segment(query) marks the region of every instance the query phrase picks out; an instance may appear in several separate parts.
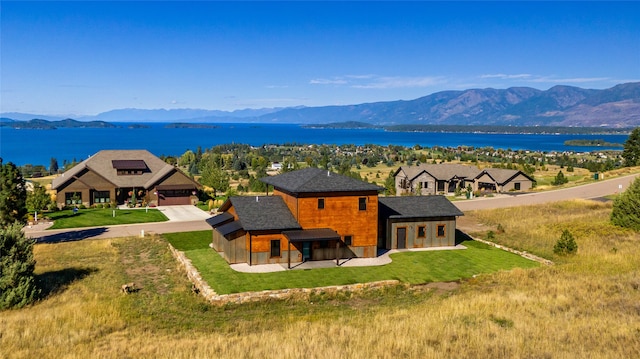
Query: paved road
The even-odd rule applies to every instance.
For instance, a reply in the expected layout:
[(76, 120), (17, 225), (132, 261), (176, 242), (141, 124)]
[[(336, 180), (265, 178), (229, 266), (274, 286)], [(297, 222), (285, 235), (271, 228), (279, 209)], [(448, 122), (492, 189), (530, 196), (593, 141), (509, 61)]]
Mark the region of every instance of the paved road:
[(626, 190), (634, 179), (640, 175), (640, 174), (631, 175), (602, 181), (580, 186), (557, 190), (534, 193), (511, 195), (501, 195), (491, 198), (481, 198), (472, 200), (458, 201), (453, 203), (462, 211), (509, 207), (538, 204), (559, 201), (574, 199), (589, 199), (601, 197), (614, 194)]

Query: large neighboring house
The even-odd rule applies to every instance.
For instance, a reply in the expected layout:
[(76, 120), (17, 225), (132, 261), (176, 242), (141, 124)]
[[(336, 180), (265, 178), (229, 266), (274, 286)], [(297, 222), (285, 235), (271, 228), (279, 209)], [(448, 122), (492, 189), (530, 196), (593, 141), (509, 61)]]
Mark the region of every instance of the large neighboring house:
[(496, 192), (519, 191), (526, 191), (532, 188), (534, 180), (522, 171), (505, 169), (489, 168), (480, 171), (477, 166), (457, 164), (423, 164), (416, 166), (401, 166), (394, 174), (395, 180), (396, 194), (417, 194), (426, 195), (455, 193), (456, 189), (464, 189), (470, 186), (473, 191), (492, 191)]
[[(323, 260), (359, 257), (376, 257), (379, 248), (399, 248), (396, 240), (386, 240), (387, 227), (397, 222), (384, 215), (396, 216), (400, 214), (393, 211), (381, 211), (381, 204), (384, 199), (377, 196), (382, 187), (328, 171), (314, 168), (308, 168), (260, 179), (274, 188), (272, 195), (249, 197), (231, 197), (218, 209), (223, 213), (206, 220), (214, 228), (212, 246), (230, 263), (264, 264), (302, 262), (310, 260)], [(422, 241), (423, 246), (432, 246), (440, 239), (438, 223), (446, 226), (446, 238), (438, 245), (456, 245), (450, 239), (455, 237), (455, 217), (462, 214), (456, 207), (443, 197), (437, 196), (449, 204), (439, 203), (435, 208), (427, 197), (421, 197), (424, 203), (415, 206), (416, 198), (398, 197), (394, 203), (407, 207), (415, 207), (413, 214), (401, 214), (403, 221), (420, 226), (422, 222), (435, 230), (433, 242)], [(411, 248), (419, 246), (418, 242), (411, 240)]]
[(83, 205), (88, 207), (95, 204), (128, 203), (138, 205), (144, 202), (151, 205), (181, 205), (192, 204), (197, 190), (201, 186), (178, 169), (145, 150), (103, 150), (76, 165), (52, 181), (52, 189), (57, 190), (57, 204), (60, 209), (66, 206)]

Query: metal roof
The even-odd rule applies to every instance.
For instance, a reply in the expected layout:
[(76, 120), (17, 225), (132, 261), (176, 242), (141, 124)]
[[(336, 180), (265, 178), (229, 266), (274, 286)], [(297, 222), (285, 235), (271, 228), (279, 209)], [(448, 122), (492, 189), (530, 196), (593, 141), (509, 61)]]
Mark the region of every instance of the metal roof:
[(233, 215), (227, 212), (222, 213), (209, 218), (205, 220), (206, 222), (214, 228), (226, 223), (229, 221), (234, 219)]
[(242, 223), (239, 221), (233, 221), (220, 226), (215, 228), (215, 230), (219, 232), (221, 235), (225, 236), (232, 233), (242, 230), (243, 230)]
[(147, 169), (147, 166), (144, 160), (112, 160), (112, 164), (113, 168), (120, 170), (120, 169), (131, 170), (143, 170)]
[(287, 237), (290, 242), (319, 241), (341, 240), (341, 236), (333, 230), (328, 228), (321, 228), (317, 229), (295, 230), (288, 231), (284, 231), (283, 234)]

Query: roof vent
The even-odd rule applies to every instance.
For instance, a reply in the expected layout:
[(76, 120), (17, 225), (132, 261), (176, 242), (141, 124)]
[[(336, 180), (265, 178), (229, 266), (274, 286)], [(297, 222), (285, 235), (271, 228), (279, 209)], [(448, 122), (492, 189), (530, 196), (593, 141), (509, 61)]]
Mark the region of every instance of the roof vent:
[(330, 177), (330, 172), (331, 171), (327, 170), (327, 176)]
[(259, 198), (260, 197), (256, 196), (256, 202), (259, 202)]

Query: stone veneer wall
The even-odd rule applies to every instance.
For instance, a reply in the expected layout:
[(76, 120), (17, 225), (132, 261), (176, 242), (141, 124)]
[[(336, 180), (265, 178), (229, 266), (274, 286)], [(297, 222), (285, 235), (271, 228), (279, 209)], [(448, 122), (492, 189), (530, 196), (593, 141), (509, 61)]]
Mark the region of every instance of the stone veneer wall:
[(400, 282), (397, 280), (390, 280), (366, 283), (362, 283), (347, 285), (332, 286), (311, 288), (297, 288), (277, 290), (268, 290), (257, 292), (250, 292), (227, 294), (221, 295), (216, 293), (200, 275), (200, 274), (183, 252), (177, 250), (169, 243), (169, 248), (173, 256), (177, 259), (179, 264), (185, 271), (189, 279), (198, 290), (201, 295), (207, 299), (210, 303), (221, 305), (229, 303), (243, 303), (267, 300), (272, 299), (285, 299), (296, 296), (304, 296), (308, 297), (311, 294), (317, 294), (327, 292), (350, 291), (357, 291), (367, 289), (398, 285)]

